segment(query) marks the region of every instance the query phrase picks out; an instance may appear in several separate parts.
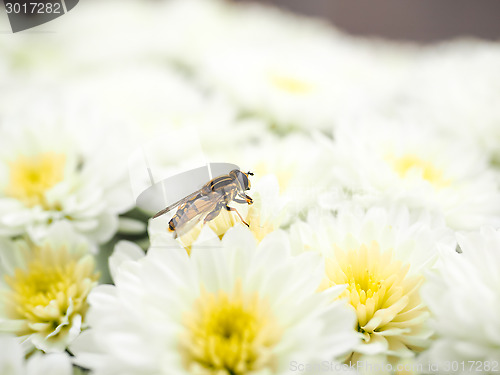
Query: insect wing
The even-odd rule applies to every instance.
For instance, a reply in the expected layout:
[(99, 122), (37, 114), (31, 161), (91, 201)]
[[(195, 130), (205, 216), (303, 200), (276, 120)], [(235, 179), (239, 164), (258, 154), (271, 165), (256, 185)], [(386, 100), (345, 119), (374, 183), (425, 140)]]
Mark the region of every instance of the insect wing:
[[(211, 194), (218, 190), (222, 189), (229, 184), (231, 184), (233, 181), (229, 176), (226, 175), (215, 178), (204, 186), (208, 186), (212, 192)], [(202, 196), (201, 191), (203, 189), (196, 191), (191, 194), (172, 204), (160, 211), (155, 214), (152, 218), (158, 217), (168, 212), (174, 208), (187, 202), (198, 195)]]
[(214, 210), (215, 210), (223, 200), (224, 196), (217, 192), (211, 192), (210, 194), (201, 196), (199, 198), (186, 202), (184, 207), (181, 206), (173, 219), (177, 220), (175, 230), (175, 237), (181, 236), (189, 231)]
[(170, 211), (176, 207), (188, 201), (197, 195), (200, 194), (200, 191), (198, 190), (176, 202), (168, 206), (164, 209), (158, 212), (152, 217), (153, 219), (162, 215)]

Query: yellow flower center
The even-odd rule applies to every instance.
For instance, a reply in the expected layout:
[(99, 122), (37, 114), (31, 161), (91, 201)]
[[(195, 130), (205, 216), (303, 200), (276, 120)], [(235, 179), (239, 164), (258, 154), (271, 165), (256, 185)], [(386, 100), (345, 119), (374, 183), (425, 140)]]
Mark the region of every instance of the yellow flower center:
[(45, 192), (53, 187), (58, 183), (63, 180), (66, 161), (65, 155), (48, 152), (35, 156), (27, 157), (22, 155), (16, 160), (10, 163), (10, 174), (9, 183), (5, 191), (6, 195), (19, 200), (23, 202), (26, 206), (31, 207), (38, 205), (46, 206), (45, 197)]
[(335, 259), (327, 258), (326, 263), (326, 270), (327, 278), (325, 287), (344, 284), (349, 285), (339, 298), (345, 298), (356, 311), (359, 331), (364, 334), (364, 342), (369, 343), (377, 335), (385, 336), (388, 341), (403, 341), (401, 335), (411, 335), (412, 329), (419, 325), (427, 316), (426, 310), (421, 303), (418, 290), (423, 281), (423, 276), (408, 276), (410, 265), (403, 265), (401, 261), (394, 260), (392, 250), (381, 252), (378, 243), (374, 241), (369, 245), (364, 244), (357, 248), (352, 248), (344, 251), (337, 247), (335, 249)]
[(271, 83), (277, 88), (285, 92), (293, 94), (305, 94), (311, 92), (313, 88), (311, 84), (301, 79), (296, 78), (288, 76), (276, 74), (271, 74), (270, 79)]
[(436, 187), (443, 187), (449, 184), (448, 180), (444, 179), (442, 171), (435, 167), (431, 162), (423, 160), (418, 157), (414, 155), (409, 154), (398, 158), (391, 158), (394, 170), (398, 173), (398, 175), (402, 178), (406, 177), (410, 171), (415, 170), (420, 171), (422, 178), (426, 180)]
[(281, 335), (267, 303), (256, 294), (246, 295), (241, 291), (241, 287), (237, 286), (231, 294), (221, 291), (217, 294), (209, 293), (203, 290), (193, 307), (193, 311), (185, 315), (184, 323), (188, 333), (181, 338), (181, 345), (187, 371), (197, 371), (208, 374), (221, 374), (233, 375), (244, 374), (265, 369), (273, 370), (275, 366), (272, 348), (279, 340)]
[(22, 335), (40, 333), (46, 336), (52, 335), (52, 339), (56, 339), (57, 335), (62, 335), (69, 330), (72, 318), (77, 314), (84, 317), (87, 307), (86, 299), (89, 292), (97, 283), (99, 276), (95, 269), (94, 258), (83, 250), (71, 252), (65, 247), (53, 248), (48, 244), (32, 249), (31, 259), (25, 268), (17, 268), (13, 275), (5, 275), (5, 280), (9, 288), (4, 293), (6, 304), (6, 314), (9, 319), (23, 320), (27, 323), (15, 334)]

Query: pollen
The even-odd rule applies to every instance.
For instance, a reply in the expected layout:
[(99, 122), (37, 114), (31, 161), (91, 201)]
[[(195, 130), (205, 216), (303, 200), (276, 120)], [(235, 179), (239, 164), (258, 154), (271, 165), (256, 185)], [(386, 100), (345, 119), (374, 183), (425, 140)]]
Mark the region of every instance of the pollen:
[(419, 275), (411, 276), (409, 272), (410, 266), (394, 259), (392, 249), (382, 252), (376, 241), (368, 245), (363, 244), (358, 248), (354, 248), (344, 251), (337, 247), (335, 251), (335, 260), (328, 258), (326, 264), (327, 286), (347, 284), (347, 288), (339, 298), (344, 298), (356, 312), (359, 332), (363, 333), (365, 342), (369, 342), (374, 339), (374, 335), (393, 335), (392, 340), (398, 341), (397, 334), (409, 333), (420, 324), (427, 316), (426, 310), (421, 303), (418, 290), (423, 281), (423, 277)]
[(437, 168), (430, 162), (422, 159), (414, 155), (409, 154), (401, 157), (392, 159), (393, 167), (400, 177), (403, 178), (407, 176), (411, 170), (416, 170), (420, 171), (422, 178), (430, 183), (436, 187), (446, 187), (450, 182), (443, 177), (443, 172)]
[(8, 196), (22, 201), (26, 206), (31, 207), (38, 205), (48, 208), (45, 198), (45, 192), (53, 187), (64, 179), (64, 171), (66, 163), (65, 155), (51, 152), (47, 152), (39, 155), (27, 157), (28, 156), (21, 156), (16, 160), (9, 163), (9, 182), (4, 193)]
[(313, 87), (311, 84), (301, 79), (283, 75), (273, 74), (270, 77), (271, 82), (274, 86), (282, 91), (287, 92), (293, 94), (305, 94), (312, 91)]
[(56, 341), (59, 336), (64, 336), (71, 327), (71, 322), (76, 315), (84, 316), (88, 307), (86, 299), (91, 289), (96, 285), (99, 276), (95, 269), (94, 258), (83, 250), (70, 252), (65, 246), (55, 249), (48, 244), (32, 249), (33, 253), (29, 262), (24, 268), (18, 268), (10, 275), (4, 276), (8, 288), (1, 295), (5, 302), (5, 312), (8, 318), (25, 322), (24, 326), (14, 333), (20, 336), (37, 333)]
[(238, 285), (231, 294), (221, 291), (217, 293), (209, 293), (203, 290), (200, 296), (195, 303), (191, 312), (185, 315), (184, 323), (187, 333), (181, 337), (181, 345), (186, 368), (190, 371), (198, 370), (202, 373), (213, 374), (241, 375), (263, 370), (273, 370), (276, 364), (271, 350), (279, 340), (281, 335), (267, 302), (255, 294), (245, 295)]

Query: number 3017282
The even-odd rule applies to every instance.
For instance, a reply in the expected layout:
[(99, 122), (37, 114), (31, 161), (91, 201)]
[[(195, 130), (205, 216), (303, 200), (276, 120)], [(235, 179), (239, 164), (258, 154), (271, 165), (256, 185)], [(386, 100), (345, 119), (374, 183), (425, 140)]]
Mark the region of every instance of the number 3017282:
[(5, 3), (6, 10), (8, 14), (12, 13), (19, 14), (38, 14), (53, 13), (57, 14), (61, 13), (61, 3), (53, 3), (49, 2), (43, 3), (31, 2), (29, 3)]

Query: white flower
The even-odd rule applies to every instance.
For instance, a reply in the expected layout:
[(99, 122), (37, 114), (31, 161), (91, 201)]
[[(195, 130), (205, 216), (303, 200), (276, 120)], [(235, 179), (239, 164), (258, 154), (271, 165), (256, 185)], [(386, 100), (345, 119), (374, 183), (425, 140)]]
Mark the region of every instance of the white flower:
[[(340, 118), (363, 107), (372, 106), (379, 98), (392, 90), (399, 75), (397, 66), (383, 61), (380, 56), (382, 51), (375, 51), (357, 44), (350, 40), (338, 40), (330, 34), (328, 30), (323, 30), (316, 35), (312, 33), (296, 33), (284, 27), (275, 26), (281, 37), (267, 39), (264, 44), (260, 38), (251, 38), (229, 41), (205, 56), (199, 68), (201, 79), (209, 85), (227, 94), (244, 113), (256, 114), (268, 120), (272, 127), (280, 129), (300, 128), (305, 130), (314, 129), (327, 129), (336, 124)], [(254, 33), (259, 33), (261, 25), (255, 22), (252, 26)], [(297, 24), (293, 28), (302, 30), (301, 22), (296, 20)], [(242, 12), (241, 18), (248, 16)]]
[(206, 164), (208, 160), (234, 163), (234, 156), (244, 143), (255, 141), (265, 135), (265, 124), (261, 120), (249, 118), (242, 119), (238, 117), (237, 111), (222, 97), (215, 95), (206, 95), (194, 84), (177, 72), (167, 67), (149, 64), (116, 69), (111, 73), (107, 71), (77, 80), (66, 91), (73, 99), (85, 104), (87, 110), (102, 118), (100, 121), (114, 126), (121, 134), (116, 140), (131, 153), (120, 161), (121, 165), (128, 165), (132, 187), (136, 197), (151, 185), (151, 180), (144, 164), (146, 159), (155, 183), (169, 176)]
[[(131, 207), (133, 202), (123, 157), (121, 139), (113, 134), (111, 129), (96, 129), (94, 123), (83, 122), (79, 112), (59, 116), (59, 111), (55, 106), (45, 111), (55, 111), (50, 114), (37, 107), (36, 117), (19, 113), (15, 122), (6, 124), (11, 127), (2, 129), (2, 147), (0, 153), (0, 236), (14, 236), (27, 233), (34, 241), (41, 241), (53, 223), (62, 221), (70, 223), (74, 229), (95, 242), (105, 242), (116, 232), (118, 224), (117, 216)], [(63, 106), (60, 111), (64, 113), (68, 108)], [(61, 120), (66, 122), (61, 126)]]
[[(117, 65), (132, 64), (138, 61), (142, 62), (146, 56), (153, 61), (156, 56), (159, 60), (163, 54), (160, 46), (162, 41), (160, 32), (156, 33), (151, 30), (155, 24), (162, 25), (151, 20), (155, 17), (160, 17), (157, 4), (151, 4), (140, 1), (129, 1), (125, 4), (115, 1), (105, 1), (89, 6), (85, 4), (78, 4), (79, 17), (59, 17), (48, 23), (37, 26), (38, 35), (16, 34), (11, 38), (2, 40), (2, 57), (8, 62), (11, 74), (19, 81), (28, 78), (30, 82), (43, 82), (52, 86), (57, 80), (63, 80), (91, 72), (101, 71), (104, 66), (114, 69)], [(48, 34), (55, 31), (59, 34), (57, 36)], [(91, 21), (92, 27), (87, 27)], [(113, 43), (113, 48), (108, 47)]]
[(50, 229), (46, 238), (38, 246), (24, 240), (4, 241), (0, 243), (0, 272), (1, 276), (0, 289), (0, 332), (8, 332), (22, 337), (40, 349), (46, 351), (63, 351), (67, 346), (80, 332), (88, 305), (86, 299), (89, 292), (97, 283), (98, 275), (95, 270), (94, 257), (89, 253), (90, 247), (84, 238), (74, 233), (67, 223), (59, 223)]
[[(429, 275), (429, 281), (423, 288), (423, 296), (432, 314), (432, 325), (436, 331), (437, 339), (429, 351), (422, 359), (422, 363), (439, 363), (440, 372), (449, 372), (444, 367), (447, 361), (465, 361), (466, 367), (453, 370), (462, 373), (481, 371), (485, 373), (494, 373), (499, 370), (500, 348), (500, 324), (498, 320), (498, 313), (500, 306), (500, 277), (498, 271), (500, 267), (500, 231), (489, 228), (482, 228), (480, 232), (457, 236), (463, 254), (443, 253), (441, 259), (442, 265), (436, 273)], [(467, 361), (480, 361), (485, 367), (479, 370)], [(494, 360), (497, 364), (494, 371)]]
[[(65, 89), (75, 100), (85, 103), (89, 111), (93, 111), (102, 116), (114, 120), (133, 140), (132, 145), (140, 145), (142, 141), (156, 137), (158, 133), (168, 133), (173, 129), (185, 126), (188, 121), (194, 121), (212, 114), (215, 110), (216, 105), (221, 104), (217, 109), (232, 114), (232, 109), (226, 105), (207, 99), (198, 87), (181, 74), (167, 66), (151, 63), (139, 65), (135, 64), (122, 66), (109, 70), (83, 75), (73, 79)], [(218, 123), (214, 121), (213, 127), (218, 127)]]
[(291, 239), (297, 253), (307, 250), (319, 252), (326, 258), (325, 278), (322, 289), (337, 285), (348, 284), (347, 289), (341, 295), (357, 314), (357, 329), (363, 336), (363, 342), (355, 348), (351, 361), (365, 360), (372, 361), (376, 358), (385, 362), (398, 362), (406, 358), (411, 358), (430, 345), (432, 332), (425, 324), (429, 314), (425, 305), (421, 300), (419, 290), (424, 280), (424, 272), (435, 264), (440, 246), (451, 252), (455, 249), (453, 237), (442, 220), (429, 216), (424, 212), (419, 215), (410, 215), (409, 211), (403, 208), (389, 210), (372, 207), (366, 214), (353, 210), (340, 212), (338, 217), (311, 215), (309, 223), (297, 223), (291, 227)]
[(500, 93), (498, 89), (500, 82), (500, 72), (497, 67), (500, 63), (500, 49), (498, 43), (483, 42), (470, 40), (459, 40), (452, 42), (444, 43), (432, 48), (425, 49), (416, 61), (414, 73), (401, 89), (399, 101), (395, 103), (394, 111), (405, 117), (417, 118), (434, 124), (447, 135), (456, 136), (477, 142), (482, 151), (500, 162), (500, 149), (498, 145), (500, 141), (500, 109), (496, 104), (500, 99)]
[(258, 245), (249, 230), (241, 226), (230, 229), (221, 241), (206, 227), (203, 236), (212, 234), (213, 239), (194, 246), (190, 257), (175, 241), (165, 239), (164, 246), (150, 249), (144, 258), (140, 249), (131, 245), (118, 244), (112, 259), (116, 286), (100, 286), (90, 296), (89, 324), (92, 328), (77, 339), (71, 349), (76, 356), (76, 363), (92, 370), (94, 375), (135, 374), (288, 374), (291, 361), (333, 360), (351, 350), (357, 341), (353, 328), (353, 314), (340, 302), (330, 301), (343, 290), (340, 286), (325, 294), (316, 292), (322, 277), (319, 271), (324, 266), (317, 255), (311, 253), (295, 257), (290, 255), (288, 241), (284, 233), (278, 232), (267, 237)]
[[(254, 4), (232, 4), (225, 1), (174, 0), (165, 3), (160, 16), (163, 20), (163, 33), (162, 37), (164, 50), (172, 60), (185, 66), (192, 70), (198, 70), (203, 60), (208, 56), (215, 55), (220, 51), (227, 51), (228, 45), (237, 46), (238, 41), (246, 42), (251, 41), (285, 41), (286, 35), (296, 37), (316, 36), (317, 38), (328, 39), (332, 30), (323, 23), (303, 17), (298, 17), (275, 8)], [(296, 26), (300, 24), (300, 31)], [(204, 32), (200, 33), (201, 28)]]
[(244, 4), (232, 4), (221, 1), (183, 1), (171, 1), (165, 8), (165, 30), (167, 50), (173, 60), (188, 66), (193, 71), (195, 76), (211, 89), (225, 93), (235, 106), (244, 114), (254, 114), (266, 119), (274, 129), (285, 130), (292, 128), (328, 128), (346, 113), (357, 112), (363, 107), (392, 91), (401, 78), (401, 66), (406, 66), (403, 50), (383, 48), (380, 43), (375, 48), (341, 36), (328, 25), (309, 18), (294, 16), (270, 7)]
[(463, 140), (442, 137), (429, 127), (386, 123), (374, 118), (363, 123), (354, 123), (340, 128), (334, 135), (335, 139), (330, 145), (330, 156), (333, 163), (327, 172), (333, 179), (332, 187), (342, 186), (353, 195), (353, 200), (367, 207), (374, 205), (389, 205), (395, 203), (401, 203), (410, 207), (429, 210), (444, 216), (448, 225), (455, 229), (472, 230), (488, 223), (494, 224), (499, 222), (500, 206), (500, 197), (498, 183), (483, 154)]
[(279, 194), (286, 202), (286, 217), (283, 222), (293, 222), (300, 213), (307, 212), (310, 208), (316, 205), (319, 195), (330, 190), (328, 180), (329, 176), (325, 173), (331, 164), (329, 157), (318, 145), (313, 137), (300, 134), (293, 134), (283, 137), (268, 136), (262, 139), (262, 142), (255, 144), (249, 144), (239, 149), (233, 156), (233, 160), (236, 160), (237, 164), (253, 172), (252, 181), (258, 181), (265, 176), (270, 174), (276, 177), (279, 187)]
[(43, 355), (39, 353), (35, 354), (25, 361), (22, 346), (16, 338), (5, 335), (0, 335), (0, 373), (4, 375), (73, 375), (72, 365), (68, 355), (60, 353), (55, 353)]

